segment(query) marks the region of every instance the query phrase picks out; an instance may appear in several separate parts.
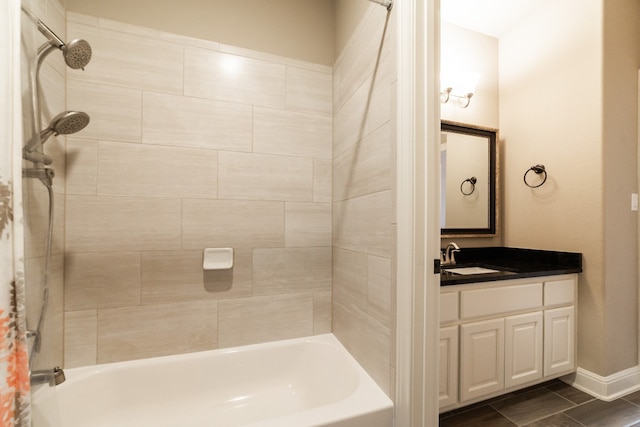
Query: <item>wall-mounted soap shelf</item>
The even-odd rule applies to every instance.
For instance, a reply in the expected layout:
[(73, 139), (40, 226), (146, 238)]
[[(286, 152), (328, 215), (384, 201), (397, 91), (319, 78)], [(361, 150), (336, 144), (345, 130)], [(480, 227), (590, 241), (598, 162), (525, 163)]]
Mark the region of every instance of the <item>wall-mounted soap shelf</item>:
[(233, 248), (205, 248), (203, 256), (203, 270), (225, 270), (233, 268)]

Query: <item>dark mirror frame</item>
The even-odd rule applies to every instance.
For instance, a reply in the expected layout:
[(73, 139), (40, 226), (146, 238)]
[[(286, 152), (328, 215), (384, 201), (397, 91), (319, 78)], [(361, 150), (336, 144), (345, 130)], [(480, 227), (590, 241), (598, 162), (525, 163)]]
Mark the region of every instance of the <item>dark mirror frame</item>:
[(497, 196), (498, 190), (497, 164), (498, 158), (497, 135), (498, 131), (495, 129), (442, 120), (441, 123), (441, 131), (470, 135), (487, 138), (489, 143), (489, 174), (490, 178), (489, 189), (489, 227), (485, 228), (441, 228), (441, 237), (494, 237), (498, 235), (498, 230), (497, 226), (498, 220)]

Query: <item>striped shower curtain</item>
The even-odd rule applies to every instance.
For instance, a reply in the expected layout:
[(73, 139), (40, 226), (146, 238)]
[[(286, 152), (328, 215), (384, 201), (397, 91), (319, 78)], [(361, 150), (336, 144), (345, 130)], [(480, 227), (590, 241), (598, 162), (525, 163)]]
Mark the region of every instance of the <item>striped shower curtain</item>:
[(21, 149), (22, 143), (20, 67), (20, 0), (1, 0), (0, 5), (0, 427), (30, 427), (30, 399), (28, 361), (26, 341), (23, 226), (22, 205)]

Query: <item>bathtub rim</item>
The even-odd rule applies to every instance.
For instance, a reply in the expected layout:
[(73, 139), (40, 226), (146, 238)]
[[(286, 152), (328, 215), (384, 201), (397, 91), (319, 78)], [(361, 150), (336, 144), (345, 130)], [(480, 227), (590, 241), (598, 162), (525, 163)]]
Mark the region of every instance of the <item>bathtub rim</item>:
[(377, 416), (389, 421), (386, 425), (392, 426), (393, 421), (394, 403), (342, 344), (333, 333), (322, 334), (226, 348), (133, 360), (100, 364), (66, 369), (67, 381), (56, 388), (62, 393), (78, 381), (88, 380), (91, 376), (107, 373), (112, 370), (129, 369), (134, 369), (139, 366), (146, 367), (179, 361), (186, 364), (191, 360), (243, 352), (248, 352), (314, 343), (328, 344), (340, 353), (355, 372), (357, 379), (357, 385), (351, 393), (342, 399), (296, 412), (273, 417), (253, 423), (246, 424), (247, 427), (273, 427), (285, 425), (303, 425), (313, 419), (313, 426), (335, 425), (340, 426), (356, 426), (361, 424), (352, 424), (350, 420), (359, 417), (373, 417)]

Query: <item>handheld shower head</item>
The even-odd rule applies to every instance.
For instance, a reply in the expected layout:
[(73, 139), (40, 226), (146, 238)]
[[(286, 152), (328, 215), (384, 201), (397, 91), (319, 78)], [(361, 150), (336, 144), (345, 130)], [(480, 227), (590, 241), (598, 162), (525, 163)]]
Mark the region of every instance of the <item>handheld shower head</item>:
[(90, 120), (90, 116), (84, 112), (70, 111), (66, 111), (54, 117), (48, 127), (32, 138), (24, 148), (25, 153), (33, 153), (33, 152), (39, 144), (43, 144), (53, 135), (63, 135), (72, 134), (78, 132), (86, 127)]
[(66, 111), (59, 114), (53, 118), (49, 126), (40, 133), (41, 141), (43, 143), (53, 134), (57, 135), (61, 134), (63, 135), (72, 134), (78, 132), (86, 127), (90, 120), (90, 116), (84, 112), (70, 111)]

